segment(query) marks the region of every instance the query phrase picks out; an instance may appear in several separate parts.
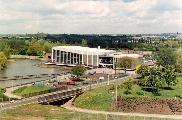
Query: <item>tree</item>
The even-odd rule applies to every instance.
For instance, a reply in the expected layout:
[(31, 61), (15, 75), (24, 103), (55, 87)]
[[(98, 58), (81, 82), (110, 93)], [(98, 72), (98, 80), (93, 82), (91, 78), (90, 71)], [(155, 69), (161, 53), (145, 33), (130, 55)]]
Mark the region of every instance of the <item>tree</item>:
[(157, 61), (157, 64), (163, 66), (163, 67), (169, 65), (175, 65), (176, 61), (176, 54), (174, 50), (170, 48), (164, 48), (160, 49), (158, 52), (154, 53), (156, 54), (154, 55)]
[(83, 74), (86, 70), (84, 66), (76, 66), (72, 68), (71, 71), (72, 74), (77, 76), (78, 77), (82, 75), (83, 75)]
[(171, 84), (171, 86), (175, 86), (178, 82), (177, 77), (177, 73), (176, 75), (175, 68), (172, 66), (165, 66), (163, 69), (162, 76), (165, 82), (168, 86), (168, 88)]
[(7, 63), (7, 59), (4, 53), (2, 52), (0, 52), (0, 70), (2, 70), (6, 67)]
[(87, 40), (82, 39), (84, 40), (82, 40), (82, 45), (83, 47), (87, 47), (88, 45)]
[(42, 47), (39, 42), (32, 41), (34, 42), (31, 42), (27, 51), (27, 54), (30, 55), (36, 56), (40, 54), (42, 51), (43, 53), (42, 48)]
[(179, 48), (179, 46), (180, 46), (178, 41), (173, 40), (169, 40), (165, 43), (166, 47), (175, 48)]
[(51, 53), (52, 47), (51, 43), (49, 42), (45, 42), (43, 46), (43, 50), (47, 53)]
[(159, 67), (153, 67), (149, 68), (148, 66), (149, 72), (148, 76), (145, 76), (142, 80), (142, 84), (146, 87), (151, 88), (152, 92), (156, 94), (156, 92), (157, 94), (159, 90), (164, 84), (163, 78), (162, 80), (161, 78), (161, 71)]
[(135, 59), (130, 57), (123, 57), (119, 59), (117, 65), (119, 68), (123, 68), (125, 72), (126, 75), (126, 69), (130, 69), (136, 67), (138, 63), (139, 62)]
[(3, 52), (7, 59), (8, 57), (9, 59), (11, 52), (11, 48), (9, 46), (5, 48), (4, 47)]
[(177, 57), (175, 67), (176, 65), (177, 70), (181, 72), (182, 72), (182, 54), (179, 54)]
[(146, 76), (148, 76), (150, 74), (149, 71), (148, 66), (144, 65), (139, 66), (136, 70), (137, 74), (139, 74), (142, 79)]

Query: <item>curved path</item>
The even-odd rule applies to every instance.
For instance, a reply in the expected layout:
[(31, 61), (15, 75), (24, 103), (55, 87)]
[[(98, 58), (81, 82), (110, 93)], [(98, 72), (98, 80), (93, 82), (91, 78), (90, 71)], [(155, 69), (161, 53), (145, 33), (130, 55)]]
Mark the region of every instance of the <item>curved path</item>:
[(102, 111), (92, 110), (79, 108), (72, 106), (72, 103), (73, 99), (72, 99), (69, 101), (64, 105), (62, 106), (65, 108), (69, 110), (79, 112), (91, 114), (98, 114), (111, 115), (128, 116), (143, 117), (150, 118), (148, 117), (154, 118), (158, 118), (169, 119), (180, 120), (182, 119), (182, 115), (168, 115), (156, 114), (152, 114), (136, 113), (130, 113), (118, 112)]

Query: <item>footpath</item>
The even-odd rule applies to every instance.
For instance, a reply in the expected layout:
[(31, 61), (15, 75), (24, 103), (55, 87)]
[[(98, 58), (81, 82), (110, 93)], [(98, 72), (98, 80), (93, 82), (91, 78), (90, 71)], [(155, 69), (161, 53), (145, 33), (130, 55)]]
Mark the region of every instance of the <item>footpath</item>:
[(72, 105), (72, 103), (75, 98), (73, 98), (62, 106), (63, 107), (66, 109), (77, 112), (85, 113), (90, 114), (100, 114), (107, 115), (122, 116), (127, 116), (136, 117), (151, 118), (156, 118), (167, 119), (182, 120), (182, 115), (168, 115), (156, 114), (152, 114), (136, 113), (130, 113), (118, 112), (104, 111), (92, 110), (88, 109), (78, 108)]

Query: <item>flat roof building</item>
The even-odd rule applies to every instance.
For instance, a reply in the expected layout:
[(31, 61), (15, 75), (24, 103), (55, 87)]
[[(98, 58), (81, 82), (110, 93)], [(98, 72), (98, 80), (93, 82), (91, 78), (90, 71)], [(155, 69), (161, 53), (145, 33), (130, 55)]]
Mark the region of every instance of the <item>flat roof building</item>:
[(56, 63), (58, 65), (66, 65), (71, 66), (80, 65), (84, 65), (90, 67), (98, 67), (99, 65), (99, 57), (102, 56), (106, 56), (110, 53), (115, 52), (112, 50), (100, 49), (100, 47), (96, 48), (83, 47), (79, 46), (57, 46), (52, 48), (52, 62)]
[(109, 67), (114, 68), (115, 61), (116, 63), (118, 59), (125, 56), (136, 58), (140, 57), (139, 54), (124, 54), (121, 52), (117, 52), (113, 50), (100, 49), (100, 47), (96, 48), (83, 47), (79, 46), (56, 46), (52, 48), (52, 56), (51, 58), (53, 63), (54, 63), (57, 65), (65, 65), (70, 66), (83, 65), (87, 67), (93, 68), (94, 67)]

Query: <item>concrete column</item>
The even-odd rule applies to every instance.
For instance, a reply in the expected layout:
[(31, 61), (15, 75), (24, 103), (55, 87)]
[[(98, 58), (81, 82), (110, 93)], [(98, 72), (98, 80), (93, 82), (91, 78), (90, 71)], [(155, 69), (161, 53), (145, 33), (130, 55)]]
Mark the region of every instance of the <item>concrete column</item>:
[(64, 58), (65, 51), (63, 51), (63, 59), (62, 63), (65, 63)]
[(61, 62), (61, 51), (59, 51), (59, 55), (58, 56), (59, 60), (58, 60), (60, 64)]
[(93, 59), (94, 61), (93, 51), (92, 53), (92, 67), (93, 65)]
[(53, 59), (55, 55), (54, 55), (53, 51), (54, 51), (53, 47), (52, 50), (51, 61), (54, 62), (54, 59)]
[(55, 58), (56, 64), (57, 62), (57, 58), (58, 60), (57, 55), (57, 51), (56, 49), (55, 55), (56, 53)]
[(68, 52), (66, 52), (67, 57), (66, 60), (66, 64), (68, 64)]
[(70, 58), (69, 59), (70, 62), (68, 63), (71, 64), (71, 51), (69, 54)]
[(77, 58), (77, 53), (75, 53), (76, 57), (76, 65), (78, 63)]
[(97, 53), (97, 68), (99, 65), (99, 57)]
[(83, 59), (83, 50), (82, 53), (82, 64), (84, 64)]
[(88, 65), (88, 50), (87, 52), (87, 67)]

